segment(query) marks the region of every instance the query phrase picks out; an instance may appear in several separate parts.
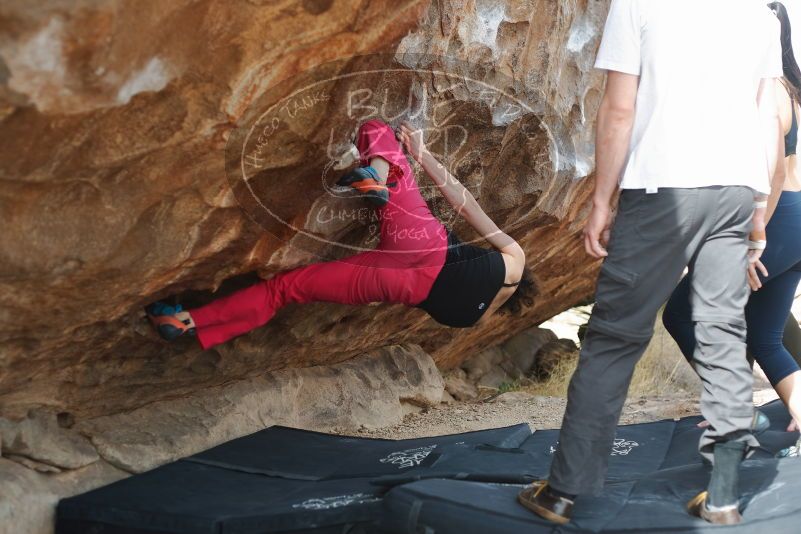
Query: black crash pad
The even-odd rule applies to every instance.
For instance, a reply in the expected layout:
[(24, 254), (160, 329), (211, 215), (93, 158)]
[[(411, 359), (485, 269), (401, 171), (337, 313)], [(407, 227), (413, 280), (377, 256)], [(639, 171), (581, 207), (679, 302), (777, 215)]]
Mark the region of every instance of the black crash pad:
[[(677, 423), (671, 419), (657, 422), (622, 426), (618, 427), (613, 448), (610, 455), (609, 463), (608, 478), (613, 480), (639, 476), (659, 469), (664, 461), (672, 442)], [(550, 466), (552, 456), (558, 446), (559, 430), (536, 431), (520, 448), (537, 455), (544, 466)], [(694, 444), (688, 443), (689, 449), (694, 451), (693, 460), (700, 459), (697, 448), (700, 432)]]
[(431, 468), (445, 449), (483, 445), (504, 448), (517, 448), (531, 433), (527, 424), (453, 435), (397, 441), (346, 437), (280, 427), (273, 427), (226, 443), (199, 454), (75, 497), (62, 500), (57, 509), (57, 534), (230, 534), (290, 532), (341, 533), (357, 534), (362, 526), (366, 528), (380, 516), (380, 498), (386, 489), (372, 483), (372, 478)]
[(502, 448), (484, 445), (454, 445), (448, 447), (444, 447), (436, 462), (424, 469), (409, 470), (404, 472), (381, 476), (373, 479), (373, 484), (390, 487), (415, 481), (436, 478), (442, 478), (479, 481), (483, 482), (526, 483), (543, 478), (546, 474), (551, 460), (519, 448)]
[(442, 436), (402, 440), (373, 439), (346, 437), (276, 426), (225, 443), (190, 457), (189, 461), (247, 472), (300, 480), (320, 480), (345, 478), (374, 477), (401, 473), (429, 466), (436, 462), (444, 448), (453, 445), (488, 445), (503, 448), (515, 448), (522, 444), (531, 434), (530, 428), (525, 423), (508, 427)]
[[(625, 480), (638, 477), (662, 469), (697, 464), (703, 462), (697, 449), (704, 430), (696, 426), (704, 418), (696, 416), (674, 420), (619, 426), (609, 461), (608, 480)], [(796, 432), (785, 432), (791, 418), (786, 408), (779, 400), (759, 407), (771, 420), (770, 429), (757, 436), (762, 448), (754, 452), (753, 459), (774, 457), (779, 451), (794, 444), (800, 435)], [(537, 431), (522, 444), (522, 449), (535, 455), (543, 465), (549, 466), (551, 457), (558, 445), (559, 433), (557, 429)]]
[(635, 481), (609, 482), (599, 497), (583, 497), (577, 500), (573, 521), (568, 525), (558, 527), (539, 518), (517, 503), (516, 496), (523, 485), (493, 484), (452, 480), (427, 480), (395, 487), (385, 496), (382, 527), (391, 532), (400, 533), (518, 534), (522, 532), (527, 534), (650, 533), (741, 533), (766, 532), (791, 534), (801, 530), (801, 460), (791, 458), (782, 460), (764, 459), (745, 461), (740, 475), (744, 507), (742, 525), (726, 527), (710, 525), (687, 514), (683, 506), (708, 482), (709, 468), (701, 464), (659, 471)]
[[(276, 426), (229, 442), (199, 454), (58, 503), (56, 534), (266, 534), (271, 533), (376, 534), (378, 521), (386, 521), (381, 527), (405, 534), (409, 522), (419, 515), (436, 532), (504, 532), (487, 526), (487, 516), (505, 525), (536, 525), (526, 511), (515, 505), (514, 497), (520, 486), (508, 486), (547, 476), (559, 430), (530, 432), (526, 424), (511, 427), (447, 436), (396, 441), (342, 437)], [(645, 532), (642, 525), (651, 520), (646, 510), (657, 500), (666, 525), (687, 525), (687, 517), (675, 515), (682, 502), (704, 486), (708, 468), (702, 464), (696, 448), (702, 431), (695, 426), (700, 418), (692, 418), (618, 427), (616, 445), (609, 463), (609, 476), (604, 496), (584, 501), (573, 525), (591, 532), (620, 523), (622, 531)], [(762, 407), (772, 420), (772, 429), (760, 437), (767, 457), (794, 442), (798, 434), (783, 432), (790, 420), (785, 407), (776, 403)], [(749, 491), (756, 492), (778, 464), (750, 459)], [(795, 512), (782, 493), (770, 492), (754, 497), (752, 504), (767, 503), (782, 514)], [(796, 502), (801, 495), (783, 472), (775, 484), (785, 484)], [(781, 462), (797, 471), (798, 459), (786, 459)], [(757, 506), (748, 512), (755, 521), (761, 521)], [(427, 517), (435, 500), (438, 504), (435, 516)], [(382, 503), (389, 488), (391, 499)], [(414, 481), (434, 478), (455, 480)]]
[(317, 482), (290, 480), (240, 472), (184, 461), (178, 461), (60, 502), (57, 509), (57, 534), (245, 534), (289, 532), (328, 532), (319, 528), (329, 526), (331, 532), (344, 532), (344, 526), (372, 521), (380, 515), (381, 489), (366, 479), (353, 479)]
[[(489, 482), (526, 483), (547, 477), (552, 457), (558, 444), (559, 430), (537, 430), (517, 448), (505, 448), (486, 445), (467, 445), (443, 447), (434, 463), (423, 469), (414, 469), (375, 478), (374, 483), (387, 486), (392, 486), (432, 478), (443, 478)], [(697, 448), (704, 429), (696, 427), (702, 417), (689, 417), (678, 420), (667, 420), (618, 427), (613, 448), (610, 454), (607, 481), (618, 481), (638, 479), (650, 473), (666, 468), (693, 465), (703, 463)], [(798, 433), (783, 432), (789, 422), (789, 415), (783, 404), (775, 402), (761, 408), (771, 419), (771, 429), (758, 436), (763, 449), (755, 452), (752, 458), (773, 458), (777, 452), (794, 444), (798, 438)]]

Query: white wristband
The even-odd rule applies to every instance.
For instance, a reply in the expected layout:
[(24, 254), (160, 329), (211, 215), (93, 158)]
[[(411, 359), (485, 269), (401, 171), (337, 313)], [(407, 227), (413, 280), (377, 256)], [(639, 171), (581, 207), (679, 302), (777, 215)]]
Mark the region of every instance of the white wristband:
[(766, 201), (758, 201), (754, 203), (754, 207), (755, 209), (766, 208), (768, 207), (768, 202)]
[(748, 240), (748, 246), (749, 250), (765, 250), (767, 246), (767, 241), (765, 240), (760, 240), (756, 241)]

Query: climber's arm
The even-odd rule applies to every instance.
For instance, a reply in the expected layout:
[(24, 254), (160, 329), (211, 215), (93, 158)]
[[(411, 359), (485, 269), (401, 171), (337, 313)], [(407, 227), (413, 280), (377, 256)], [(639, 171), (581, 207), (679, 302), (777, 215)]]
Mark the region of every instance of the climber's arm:
[(425, 147), (422, 138), (422, 132), (414, 130), (405, 122), (400, 129), (400, 137), (401, 141), (412, 156), (423, 168), (448, 202), (481, 236), (502, 253), (510, 255), (524, 264), (524, 252), (517, 242), (501, 230), (487, 215), (478, 203), (472, 193), (459, 182)]

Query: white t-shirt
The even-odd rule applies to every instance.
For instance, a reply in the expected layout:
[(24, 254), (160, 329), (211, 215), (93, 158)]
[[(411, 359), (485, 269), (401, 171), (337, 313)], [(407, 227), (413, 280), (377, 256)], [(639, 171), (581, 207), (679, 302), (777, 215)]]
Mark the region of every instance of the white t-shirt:
[(765, 145), (757, 104), (758, 87), (763, 78), (780, 78), (783, 72), (779, 21), (766, 5), (758, 0), (613, 0), (595, 67), (640, 76), (635, 118), (628, 158), (621, 184), (624, 189), (691, 188), (713, 186), (744, 185), (765, 193), (770, 191)]

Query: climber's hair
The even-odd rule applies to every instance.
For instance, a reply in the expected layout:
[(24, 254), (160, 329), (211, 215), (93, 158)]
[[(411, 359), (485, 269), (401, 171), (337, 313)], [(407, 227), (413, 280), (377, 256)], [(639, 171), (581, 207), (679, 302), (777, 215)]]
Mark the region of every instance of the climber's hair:
[(512, 314), (517, 316), (526, 308), (533, 306), (535, 298), (538, 294), (538, 290), (532, 274), (528, 267), (524, 267), (520, 282), (516, 290), (498, 309), (498, 313), (502, 315)]
[(790, 94), (796, 102), (801, 101), (801, 72), (794, 53), (792, 42), (792, 36), (790, 20), (785, 6), (780, 2), (772, 2), (767, 5), (773, 12), (779, 20), (781, 24), (781, 42), (782, 50), (783, 72), (785, 84)]

